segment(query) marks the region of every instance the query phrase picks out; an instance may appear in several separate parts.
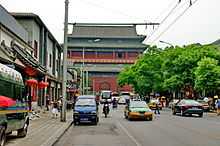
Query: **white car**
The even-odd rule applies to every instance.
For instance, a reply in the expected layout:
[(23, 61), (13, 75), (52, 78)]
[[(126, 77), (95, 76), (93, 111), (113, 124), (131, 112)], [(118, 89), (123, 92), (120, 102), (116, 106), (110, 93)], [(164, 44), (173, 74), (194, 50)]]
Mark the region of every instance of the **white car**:
[(126, 95), (123, 95), (122, 97), (121, 95), (118, 101), (118, 104), (126, 104), (126, 100), (130, 100), (130, 96)]

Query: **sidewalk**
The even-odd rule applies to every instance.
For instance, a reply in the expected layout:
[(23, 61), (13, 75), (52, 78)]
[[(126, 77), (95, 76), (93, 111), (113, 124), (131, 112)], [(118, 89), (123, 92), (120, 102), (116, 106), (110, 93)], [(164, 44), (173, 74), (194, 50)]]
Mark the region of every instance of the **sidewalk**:
[(40, 113), (40, 118), (32, 120), (30, 120), (30, 124), (28, 129), (28, 133), (26, 137), (24, 138), (17, 138), (16, 135), (13, 134), (8, 136), (6, 146), (52, 146), (61, 135), (71, 126), (72, 120), (72, 111), (68, 111), (66, 115), (67, 119), (67, 121), (65, 122), (60, 122), (60, 116), (56, 119), (52, 119), (51, 117), (51, 113), (48, 112), (44, 113)]

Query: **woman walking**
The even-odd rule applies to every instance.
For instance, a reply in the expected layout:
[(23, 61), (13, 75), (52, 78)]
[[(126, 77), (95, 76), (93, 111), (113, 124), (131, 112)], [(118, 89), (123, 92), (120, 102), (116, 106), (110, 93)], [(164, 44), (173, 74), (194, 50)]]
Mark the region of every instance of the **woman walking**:
[(57, 118), (58, 116), (58, 105), (57, 101), (55, 101), (53, 102), (52, 113), (52, 118)]

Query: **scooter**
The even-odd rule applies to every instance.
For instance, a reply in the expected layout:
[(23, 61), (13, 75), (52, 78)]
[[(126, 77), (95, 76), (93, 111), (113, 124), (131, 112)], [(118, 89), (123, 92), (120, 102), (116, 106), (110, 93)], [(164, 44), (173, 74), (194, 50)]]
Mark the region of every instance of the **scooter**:
[(107, 116), (109, 113), (109, 105), (108, 104), (104, 104), (103, 111), (103, 112), (105, 116), (106, 119), (107, 117)]

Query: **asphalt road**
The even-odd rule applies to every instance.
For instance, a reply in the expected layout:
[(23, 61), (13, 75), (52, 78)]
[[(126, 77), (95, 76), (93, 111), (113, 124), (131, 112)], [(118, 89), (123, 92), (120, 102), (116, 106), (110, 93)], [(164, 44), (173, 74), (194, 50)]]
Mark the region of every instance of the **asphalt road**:
[(78, 126), (72, 126), (59, 140), (54, 146), (220, 146), (220, 116), (217, 117), (215, 113), (204, 114), (203, 118), (195, 117), (189, 117), (173, 116), (168, 108), (161, 111), (161, 115), (156, 115), (153, 121), (127, 121), (123, 116), (123, 106), (116, 110), (112, 110), (108, 118), (104, 118), (103, 115), (100, 115), (100, 123), (96, 126), (85, 124)]

